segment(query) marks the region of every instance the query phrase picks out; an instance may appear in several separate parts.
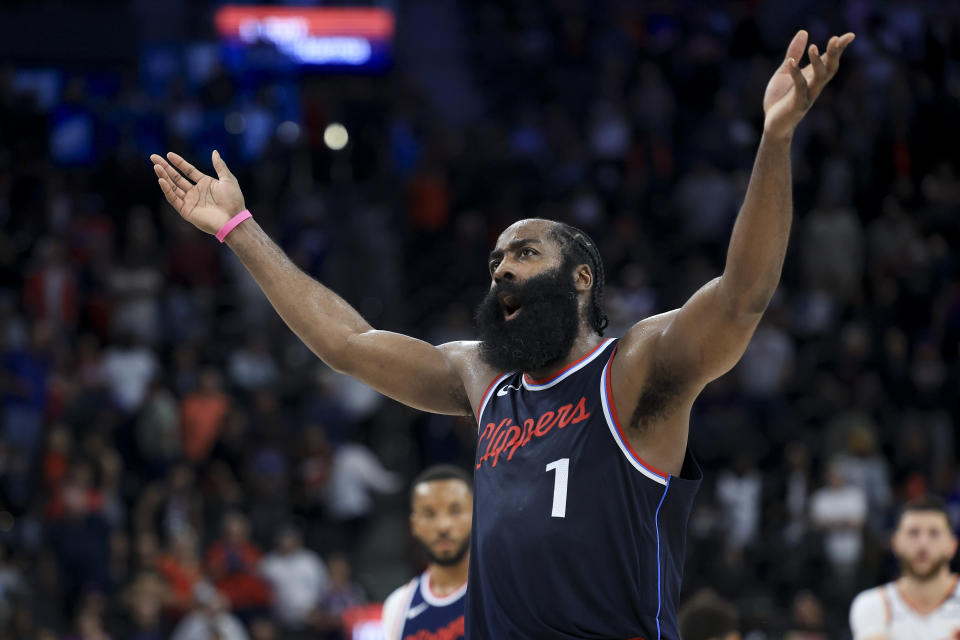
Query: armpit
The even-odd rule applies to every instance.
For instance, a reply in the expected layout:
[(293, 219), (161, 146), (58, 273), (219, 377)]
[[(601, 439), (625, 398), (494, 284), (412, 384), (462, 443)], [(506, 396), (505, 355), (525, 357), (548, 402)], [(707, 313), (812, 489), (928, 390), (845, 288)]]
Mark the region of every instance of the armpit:
[(680, 397), (683, 386), (683, 378), (679, 374), (659, 365), (652, 370), (647, 381), (642, 390), (628, 425), (628, 429), (635, 433), (641, 433), (657, 421), (667, 417), (670, 410)]

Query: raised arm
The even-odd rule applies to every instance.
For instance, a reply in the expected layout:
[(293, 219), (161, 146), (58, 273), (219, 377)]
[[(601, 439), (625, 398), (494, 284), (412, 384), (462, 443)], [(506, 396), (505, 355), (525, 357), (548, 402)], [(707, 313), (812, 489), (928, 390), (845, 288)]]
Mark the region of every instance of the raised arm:
[[(255, 279), (283, 320), (314, 353), (335, 370), (353, 376), (388, 396), (415, 408), (433, 412), (460, 415), (471, 414), (471, 402), (465, 389), (464, 378), (485, 376), (473, 370), (474, 343), (453, 343), (437, 347), (407, 336), (374, 329), (344, 300), (299, 269), (253, 220), (248, 219), (228, 234), (226, 241)], [(214, 151), (212, 160), (218, 179), (206, 175), (175, 153), (168, 154), (169, 161), (154, 153), (151, 157), (163, 194), (182, 217), (206, 233), (214, 234), (236, 214), (245, 209), (243, 196), (237, 181), (218, 153)]]
[(855, 37), (852, 33), (832, 37), (822, 58), (815, 44), (806, 49), (811, 63), (802, 69), (797, 65), (806, 47), (807, 33), (800, 30), (790, 43), (784, 61), (770, 80), (764, 96), (764, 130), (743, 204), (735, 222), (722, 275), (703, 286), (679, 309), (640, 323), (625, 337), (624, 350), (643, 353), (660, 372), (666, 371), (675, 383), (684, 387), (687, 396), (698, 393), (704, 385), (731, 369), (741, 357), (780, 280), (793, 215), (790, 146), (796, 126), (837, 70), (842, 52)]

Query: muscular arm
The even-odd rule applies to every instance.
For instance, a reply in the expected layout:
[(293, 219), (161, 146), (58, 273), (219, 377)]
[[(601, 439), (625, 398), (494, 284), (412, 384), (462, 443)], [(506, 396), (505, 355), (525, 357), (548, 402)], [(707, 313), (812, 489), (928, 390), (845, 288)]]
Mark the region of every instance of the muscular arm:
[(771, 79), (764, 98), (765, 124), (745, 198), (735, 223), (722, 275), (703, 286), (679, 309), (640, 323), (625, 336), (624, 348), (629, 353), (642, 353), (659, 371), (668, 371), (686, 397), (694, 397), (705, 384), (726, 372), (740, 359), (779, 282), (787, 246), (793, 213), (790, 145), (796, 126), (838, 68), (840, 54), (853, 38), (853, 33), (831, 38), (823, 58), (814, 44), (808, 49), (810, 64), (801, 70), (796, 63), (804, 53), (807, 36), (802, 30), (791, 42), (783, 63)]
[(629, 441), (646, 461), (673, 474), (681, 470), (687, 444), (690, 408), (704, 386), (733, 367), (743, 354), (780, 279), (792, 218), (790, 143), (797, 124), (838, 67), (840, 54), (853, 38), (853, 33), (831, 39), (823, 59), (814, 44), (808, 49), (811, 64), (801, 70), (795, 62), (803, 55), (807, 34), (801, 30), (790, 43), (785, 60), (769, 82), (764, 99), (765, 125), (745, 198), (734, 226), (723, 274), (703, 286), (681, 308), (638, 322), (621, 340), (612, 369), (613, 396), (619, 415), (627, 419)]
[[(227, 236), (227, 242), (255, 279), (283, 320), (314, 353), (335, 370), (353, 376), (388, 396), (412, 407), (432, 412), (459, 415), (471, 414), (471, 401), (466, 390), (478, 388), (493, 375), (476, 362), (476, 343), (451, 343), (437, 347), (407, 336), (374, 329), (344, 300), (299, 269), (253, 220), (245, 220)], [(239, 184), (215, 151), (212, 159), (219, 179), (205, 175), (176, 154), (167, 154), (170, 162), (157, 155), (151, 157), (164, 195), (184, 219), (212, 235), (245, 206)]]
[(722, 275), (703, 286), (679, 309), (660, 318), (661, 329), (654, 342), (654, 360), (686, 383), (692, 392), (698, 392), (704, 385), (731, 369), (742, 355), (779, 282), (788, 242), (792, 218), (790, 140), (764, 137), (760, 144), (744, 202), (735, 223), (728, 249), (725, 269)]
[(471, 414), (471, 409), (460, 376), (451, 358), (463, 353), (469, 347), (459, 343), (437, 347), (404, 335), (375, 329), (354, 309), (336, 294), (300, 270), (253, 220), (247, 220), (229, 235), (226, 241), (257, 282), (284, 321), (313, 352), (332, 368), (362, 381), (381, 392), (412, 407), (433, 412), (461, 415)]

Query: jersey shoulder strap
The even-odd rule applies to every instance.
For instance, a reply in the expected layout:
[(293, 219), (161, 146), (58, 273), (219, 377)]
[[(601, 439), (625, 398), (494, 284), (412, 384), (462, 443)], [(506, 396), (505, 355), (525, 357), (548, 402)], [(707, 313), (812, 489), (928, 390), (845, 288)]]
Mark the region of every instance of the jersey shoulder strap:
[(395, 590), (384, 602), (381, 618), (381, 623), (386, 640), (400, 640), (402, 635), (407, 611), (415, 595), (421, 576), (417, 576), (409, 582)]

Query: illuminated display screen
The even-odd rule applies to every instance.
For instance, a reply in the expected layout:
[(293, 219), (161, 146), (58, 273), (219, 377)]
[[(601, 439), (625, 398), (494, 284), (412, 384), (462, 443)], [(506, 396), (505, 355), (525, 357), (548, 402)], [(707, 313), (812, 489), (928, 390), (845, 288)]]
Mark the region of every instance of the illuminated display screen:
[(344, 70), (380, 71), (389, 67), (392, 60), (392, 46), (395, 23), (393, 14), (389, 11), (377, 8), (311, 8), (272, 6), (224, 6), (215, 14), (215, 25), (228, 50), (228, 59), (235, 63), (256, 67), (295, 65)]

